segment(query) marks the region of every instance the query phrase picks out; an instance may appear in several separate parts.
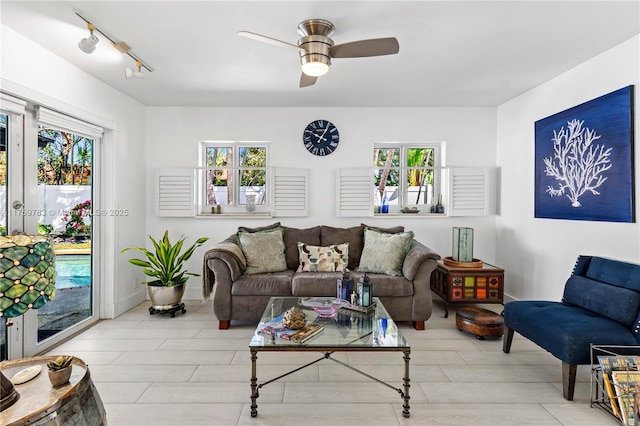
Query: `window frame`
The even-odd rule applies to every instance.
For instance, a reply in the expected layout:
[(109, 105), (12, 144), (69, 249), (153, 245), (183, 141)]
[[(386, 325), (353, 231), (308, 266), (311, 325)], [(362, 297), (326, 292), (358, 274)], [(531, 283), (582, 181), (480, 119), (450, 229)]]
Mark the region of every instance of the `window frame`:
[[(408, 183), (408, 175), (410, 170), (418, 169), (425, 170), (423, 169), (432, 170), (433, 176), (433, 189), (432, 204), (419, 204), (425, 208), (424, 214), (430, 211), (437, 201), (439, 196), (446, 194), (446, 179), (442, 172), (445, 167), (445, 141), (429, 142), (378, 142), (374, 143), (374, 154), (376, 149), (395, 149), (399, 150), (399, 166), (391, 166), (390, 169), (399, 171), (398, 194), (398, 200), (397, 204), (389, 205), (389, 209), (388, 213), (399, 213), (405, 207), (413, 207), (417, 204), (408, 201), (409, 188)], [(408, 156), (408, 150), (416, 148), (432, 149), (434, 155), (432, 167), (411, 167), (407, 166)], [(377, 170), (383, 170), (385, 166), (375, 166), (376, 157), (374, 158), (373, 173)], [(383, 215), (386, 213), (379, 213), (377, 211), (374, 215)], [(374, 187), (374, 192), (377, 188), (378, 187)]]
[[(215, 209), (216, 206), (208, 202), (206, 176), (208, 170), (227, 170), (233, 173), (234, 178), (231, 182), (232, 192), (232, 204), (221, 205), (221, 214), (248, 215), (245, 203), (240, 204), (241, 187), (233, 182), (240, 182), (242, 172), (252, 170), (261, 170), (265, 172), (265, 185), (264, 196), (267, 201), (263, 204), (256, 204), (255, 214), (269, 213), (271, 208), (272, 200), (270, 157), (270, 143), (265, 141), (211, 141), (209, 140), (200, 142), (199, 156), (198, 180), (198, 209), (201, 214), (211, 214), (217, 211)], [(262, 167), (255, 167), (239, 166), (240, 148), (260, 148), (265, 150), (265, 165)], [(211, 167), (207, 165), (207, 152), (208, 148), (230, 148), (232, 151), (232, 166), (218, 167)]]

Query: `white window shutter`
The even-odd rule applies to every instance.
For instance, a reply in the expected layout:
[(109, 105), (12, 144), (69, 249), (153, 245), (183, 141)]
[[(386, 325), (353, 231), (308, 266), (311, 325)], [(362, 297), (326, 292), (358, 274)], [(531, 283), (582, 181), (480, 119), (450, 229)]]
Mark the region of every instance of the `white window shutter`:
[(449, 184), (449, 216), (485, 216), (489, 214), (489, 169), (485, 168), (473, 168), (455, 167), (450, 169)]
[(346, 168), (337, 170), (336, 209), (336, 215), (339, 217), (368, 217), (373, 215), (373, 208), (372, 204), (373, 194), (373, 174), (370, 168)]
[(157, 170), (156, 175), (156, 215), (163, 217), (195, 217), (195, 169), (191, 168), (162, 168)]
[(277, 217), (304, 217), (308, 216), (308, 191), (309, 169), (282, 168), (273, 168), (273, 203), (272, 216)]

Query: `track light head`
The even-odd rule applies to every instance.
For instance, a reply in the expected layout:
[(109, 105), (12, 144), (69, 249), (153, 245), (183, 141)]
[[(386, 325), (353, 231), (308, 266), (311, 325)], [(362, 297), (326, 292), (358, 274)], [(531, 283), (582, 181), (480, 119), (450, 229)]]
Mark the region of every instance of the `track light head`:
[(93, 34), (94, 29), (95, 29), (94, 25), (89, 22), (88, 21), (87, 26), (90, 32), (90, 37), (84, 38), (78, 43), (78, 47), (85, 53), (90, 54), (94, 51), (99, 40), (97, 36)]
[(96, 46), (96, 45), (99, 41), (98, 37), (92, 34), (90, 37), (84, 38), (78, 43), (78, 47), (85, 53), (90, 54), (95, 50)]
[(136, 64), (138, 68), (137, 72), (131, 68), (126, 68), (125, 71), (125, 77), (126, 79), (130, 79), (137, 78), (142, 79), (146, 76), (145, 75), (141, 70), (142, 65), (140, 61), (136, 61)]

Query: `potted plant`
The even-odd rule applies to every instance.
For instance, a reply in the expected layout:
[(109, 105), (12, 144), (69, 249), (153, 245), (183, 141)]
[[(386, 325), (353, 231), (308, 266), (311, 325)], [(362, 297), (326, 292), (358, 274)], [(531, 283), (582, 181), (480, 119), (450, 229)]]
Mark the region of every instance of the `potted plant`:
[(55, 360), (47, 361), (48, 373), (52, 386), (56, 387), (60, 386), (68, 382), (71, 375), (72, 370), (72, 366), (73, 356), (65, 355), (60, 355)]
[(141, 267), (144, 274), (153, 278), (153, 280), (141, 282), (147, 285), (149, 295), (152, 302), (152, 308), (159, 311), (171, 309), (180, 305), (185, 288), (185, 284), (190, 276), (199, 276), (199, 274), (189, 272), (184, 269), (184, 264), (192, 255), (196, 249), (210, 238), (204, 237), (200, 238), (190, 247), (181, 253), (186, 236), (182, 238), (174, 244), (169, 241), (167, 229), (162, 239), (156, 241), (153, 237), (149, 236), (154, 247), (154, 251), (139, 247), (123, 248), (122, 253), (129, 250), (138, 250), (144, 253), (148, 260), (136, 259), (128, 259), (131, 264)]

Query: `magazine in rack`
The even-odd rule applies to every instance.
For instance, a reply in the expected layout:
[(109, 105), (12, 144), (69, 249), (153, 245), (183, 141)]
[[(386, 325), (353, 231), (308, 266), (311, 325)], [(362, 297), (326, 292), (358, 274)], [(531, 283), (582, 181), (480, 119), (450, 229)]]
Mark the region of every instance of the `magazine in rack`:
[[(598, 361), (603, 373), (603, 381), (604, 387), (611, 403), (611, 407), (614, 414), (627, 425), (630, 425), (629, 420), (635, 419), (632, 412), (629, 416), (629, 406), (623, 407), (623, 403), (628, 402), (628, 392), (621, 388), (624, 385), (615, 383), (615, 374), (621, 372), (625, 373), (638, 371), (640, 364), (640, 357), (636, 356), (602, 355), (597, 355)], [(624, 378), (623, 384), (628, 384), (628, 378)]]
[(640, 346), (633, 346), (591, 345), (591, 373), (592, 381), (591, 404), (603, 409), (616, 416), (622, 425), (629, 426), (640, 426), (636, 394), (640, 383)]

